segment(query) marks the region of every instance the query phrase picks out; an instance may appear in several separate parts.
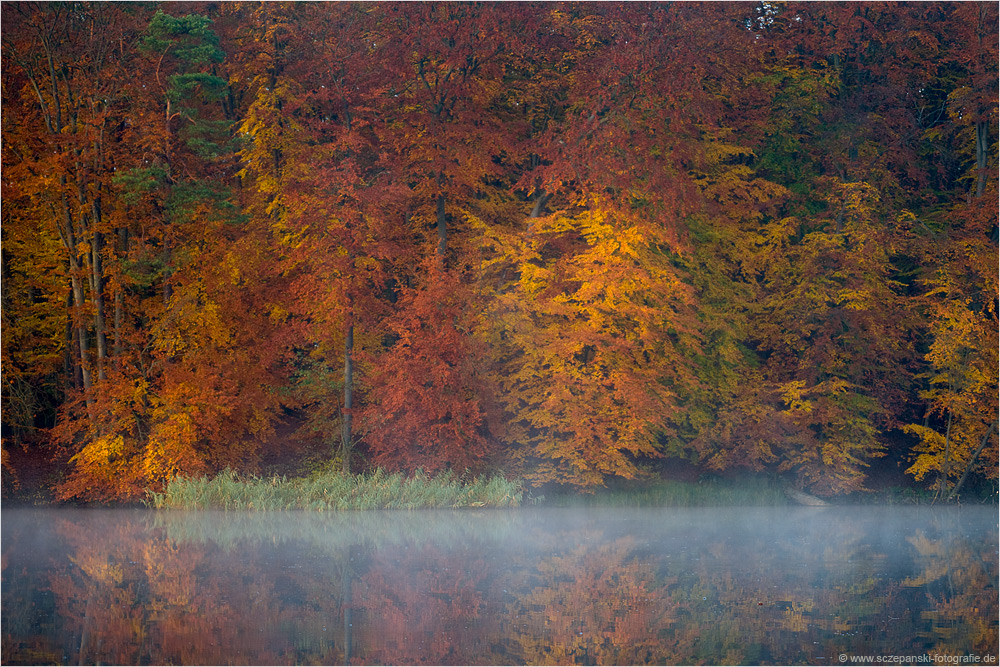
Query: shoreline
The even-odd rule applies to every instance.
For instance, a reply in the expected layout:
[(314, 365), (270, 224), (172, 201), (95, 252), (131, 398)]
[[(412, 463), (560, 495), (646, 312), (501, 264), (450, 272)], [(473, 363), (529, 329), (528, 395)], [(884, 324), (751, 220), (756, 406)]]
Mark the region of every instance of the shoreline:
[[(727, 478), (707, 478), (691, 481), (662, 479), (613, 485), (589, 493), (570, 489), (532, 489), (519, 480), (509, 480), (501, 474), (469, 478), (448, 472), (434, 477), (419, 473), (410, 477), (378, 470), (345, 476), (340, 473), (323, 472), (294, 477), (242, 475), (227, 470), (211, 478), (177, 479), (161, 493), (150, 492), (148, 499), (119, 503), (78, 503), (58, 501), (43, 484), (21, 485), (11, 493), (4, 489), (3, 507), (91, 507), (115, 509), (274, 511), (294, 510), (333, 512), (379, 509), (398, 510), (532, 507), (651, 507), (796, 506), (838, 507), (855, 505), (912, 506), (945, 505), (934, 501), (932, 491), (905, 487), (890, 487), (822, 499), (768, 477), (754, 476)], [(997, 504), (997, 496), (971, 490), (955, 505)]]

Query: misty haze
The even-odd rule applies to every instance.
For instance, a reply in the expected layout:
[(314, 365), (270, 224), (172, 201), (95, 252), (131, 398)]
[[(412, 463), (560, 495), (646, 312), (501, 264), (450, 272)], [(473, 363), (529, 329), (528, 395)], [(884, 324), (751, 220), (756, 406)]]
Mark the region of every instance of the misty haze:
[(997, 529), (995, 508), (786, 507), (782, 508), (540, 508), (422, 512), (306, 513), (213, 513), (86, 510), (4, 510), (3, 651), (5, 664), (837, 664), (840, 654), (989, 655), (997, 642)]
[(854, 665), (997, 666), (998, 644), (998, 516), (1000, 416), (1000, 4), (996, 0), (901, 2), (176, 2), (39, 1), (0, 1), (2, 394), (2, 655), (4, 664)]

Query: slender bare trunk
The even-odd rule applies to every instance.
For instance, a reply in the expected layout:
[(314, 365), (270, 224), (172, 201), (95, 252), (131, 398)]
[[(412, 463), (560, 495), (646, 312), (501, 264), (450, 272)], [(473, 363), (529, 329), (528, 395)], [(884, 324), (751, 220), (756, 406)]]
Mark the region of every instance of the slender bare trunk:
[(85, 297), (82, 280), (77, 274), (71, 277), (72, 290), (74, 299), (75, 331), (84, 390), (87, 397), (88, 407), (91, 402), (92, 377), (89, 367), (89, 344), (83, 320), (82, 314), (84, 307)]
[(73, 351), (74, 338), (73, 319), (73, 293), (72, 286), (67, 290), (66, 305), (66, 322), (64, 336), (63, 360), (65, 379), (65, 393), (68, 393), (71, 388), (81, 389), (82, 385), (82, 378), (80, 375), (79, 366), (74, 362)]
[(341, 446), (342, 452), (343, 470), (344, 474), (350, 474), (350, 462), (352, 431), (353, 387), (353, 368), (354, 326), (350, 318), (346, 330), (344, 352), (344, 405), (342, 425), (342, 441)]
[(81, 274), (84, 273), (80, 258), (77, 254), (77, 240), (70, 209), (69, 203), (64, 193), (62, 198), (64, 227), (61, 231), (63, 235), (63, 240), (69, 254), (71, 289), (73, 297), (73, 325), (76, 332), (75, 343), (79, 357), (79, 363), (83, 387), (88, 413), (93, 416), (92, 380), (88, 363), (89, 349), (83, 317), (85, 300), (84, 288)]
[(946, 439), (944, 456), (944, 460), (942, 466), (942, 471), (939, 483), (938, 490), (935, 495), (935, 500), (944, 494), (947, 489), (947, 478), (950, 471), (950, 434), (953, 417), (953, 413), (949, 411), (949, 417), (946, 432)]
[(995, 433), (998, 426), (998, 421), (994, 420), (984, 435), (977, 449), (971, 457), (962, 475), (948, 496), (946, 501), (951, 501), (961, 488), (965, 481), (974, 464), (992, 435)]
[(103, 236), (100, 232), (94, 231), (91, 240), (91, 276), (92, 298), (94, 305), (94, 321), (97, 358), (97, 367), (99, 380), (105, 380), (104, 364), (107, 357), (107, 344), (105, 328), (105, 312), (103, 266), (102, 256)]
[(531, 218), (539, 218), (544, 208), (551, 197), (551, 194), (541, 190), (528, 217)]

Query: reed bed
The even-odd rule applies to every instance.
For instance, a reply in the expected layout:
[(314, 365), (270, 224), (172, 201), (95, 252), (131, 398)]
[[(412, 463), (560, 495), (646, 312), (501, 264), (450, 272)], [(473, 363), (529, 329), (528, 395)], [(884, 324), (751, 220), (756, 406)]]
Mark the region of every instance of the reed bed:
[(524, 494), (523, 485), (499, 475), (467, 479), (448, 472), (432, 477), (419, 472), (410, 477), (377, 469), (370, 473), (347, 475), (337, 472), (324, 471), (304, 478), (289, 479), (283, 476), (263, 478), (252, 475), (240, 475), (228, 469), (211, 478), (173, 478), (161, 493), (149, 491), (148, 505), (156, 509), (208, 509), (269, 511), (274, 510), (304, 510), (323, 511), (484, 507), (511, 507), (520, 505)]

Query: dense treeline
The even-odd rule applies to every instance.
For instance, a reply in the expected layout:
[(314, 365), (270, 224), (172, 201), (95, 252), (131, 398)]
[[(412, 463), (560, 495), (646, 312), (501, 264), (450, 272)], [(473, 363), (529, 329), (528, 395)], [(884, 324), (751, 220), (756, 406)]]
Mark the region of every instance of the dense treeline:
[(326, 442), (344, 469), (507, 471), (530, 480), (587, 487), (655, 472), (683, 459), (708, 469), (769, 469), (822, 496), (863, 488), (867, 466), (886, 453), (904, 459), (911, 475), (948, 496), (971, 475), (997, 476), (997, 6), (993, 3), (694, 4), (5, 3), (3, 7), (3, 447), (55, 444), (70, 467), (58, 490), (61, 499), (131, 499), (175, 476), (257, 468), (262, 445), (285, 423)]

